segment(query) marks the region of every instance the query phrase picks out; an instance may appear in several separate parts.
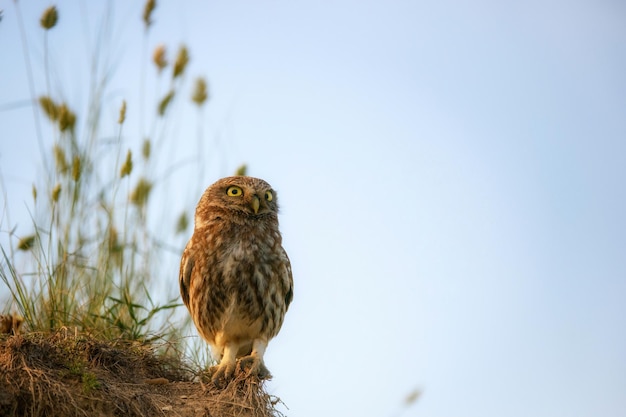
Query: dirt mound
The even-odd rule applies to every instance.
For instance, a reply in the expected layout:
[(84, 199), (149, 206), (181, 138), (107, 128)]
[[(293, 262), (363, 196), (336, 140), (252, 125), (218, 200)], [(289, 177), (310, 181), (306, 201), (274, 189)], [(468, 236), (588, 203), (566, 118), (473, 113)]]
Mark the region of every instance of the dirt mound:
[(126, 341), (103, 341), (88, 335), (70, 335), (63, 331), (50, 334), (31, 333), (13, 336), (0, 336), (0, 416), (189, 416), (222, 417), (231, 416), (276, 417), (282, 414), (274, 408), (280, 400), (265, 391), (263, 381), (240, 374), (225, 388), (221, 390), (201, 382), (201, 376), (193, 372), (180, 361), (180, 356), (157, 353), (154, 347)]

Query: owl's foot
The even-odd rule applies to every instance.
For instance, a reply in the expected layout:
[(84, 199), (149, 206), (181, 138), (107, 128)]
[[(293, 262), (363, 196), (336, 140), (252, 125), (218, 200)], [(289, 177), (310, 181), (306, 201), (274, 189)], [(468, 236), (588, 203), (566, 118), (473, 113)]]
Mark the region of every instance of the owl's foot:
[(245, 373), (247, 377), (252, 375), (256, 376), (260, 379), (271, 379), (272, 375), (264, 364), (263, 359), (255, 355), (249, 355), (241, 358), (237, 361), (238, 365), (238, 370)]
[(232, 378), (234, 374), (236, 368), (235, 363), (225, 362), (221, 362), (219, 365), (211, 367), (209, 371), (211, 374), (211, 381), (216, 387), (221, 388), (225, 387)]

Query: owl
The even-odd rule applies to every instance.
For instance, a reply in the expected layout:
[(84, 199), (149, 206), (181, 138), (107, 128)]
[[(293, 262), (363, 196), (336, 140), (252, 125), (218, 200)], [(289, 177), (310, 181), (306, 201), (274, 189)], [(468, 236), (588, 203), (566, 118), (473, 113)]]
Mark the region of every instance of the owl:
[(236, 176), (220, 179), (205, 190), (196, 208), (193, 233), (182, 255), (179, 278), (181, 296), (201, 337), (210, 344), (213, 357), (220, 362), (211, 369), (213, 383), (218, 386), (232, 378), (237, 366), (261, 378), (271, 377), (262, 359), (268, 343), (279, 331), (293, 296), (293, 281), (290, 261), (282, 245), (282, 238), (279, 231), (277, 194), (268, 183), (260, 179), (246, 176)]

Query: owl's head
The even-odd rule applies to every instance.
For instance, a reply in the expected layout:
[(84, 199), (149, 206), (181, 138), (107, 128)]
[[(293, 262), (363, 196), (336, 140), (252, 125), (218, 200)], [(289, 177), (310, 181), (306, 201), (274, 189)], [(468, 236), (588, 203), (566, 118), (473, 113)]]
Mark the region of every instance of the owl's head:
[(198, 204), (196, 211), (196, 226), (213, 219), (221, 213), (227, 213), (242, 215), (246, 217), (277, 217), (278, 210), (277, 197), (276, 193), (268, 183), (261, 179), (245, 176), (234, 176), (220, 179), (206, 189)]

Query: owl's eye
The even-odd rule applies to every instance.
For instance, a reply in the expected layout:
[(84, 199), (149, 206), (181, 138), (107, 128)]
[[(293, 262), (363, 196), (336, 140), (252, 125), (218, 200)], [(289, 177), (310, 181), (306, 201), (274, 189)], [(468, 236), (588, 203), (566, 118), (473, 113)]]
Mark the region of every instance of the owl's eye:
[(240, 187), (236, 186), (229, 186), (226, 192), (228, 196), (238, 197), (243, 195), (243, 191)]
[(265, 194), (265, 199), (269, 202), (271, 202), (273, 198), (273, 195), (271, 191), (266, 191)]

